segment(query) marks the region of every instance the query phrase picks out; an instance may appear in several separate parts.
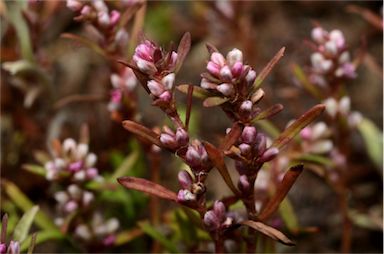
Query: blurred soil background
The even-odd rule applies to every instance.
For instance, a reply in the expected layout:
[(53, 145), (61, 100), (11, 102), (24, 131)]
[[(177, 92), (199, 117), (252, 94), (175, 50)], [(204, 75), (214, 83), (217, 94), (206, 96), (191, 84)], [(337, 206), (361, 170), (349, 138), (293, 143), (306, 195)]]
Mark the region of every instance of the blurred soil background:
[[(316, 103), (294, 80), (290, 67), (294, 62), (303, 66), (308, 64), (311, 51), (303, 41), (309, 38), (313, 24), (321, 24), (326, 30), (339, 29), (344, 33), (353, 56), (364, 50), (365, 58), (357, 70), (358, 78), (348, 83), (348, 90), (353, 108), (372, 120), (382, 129), (383, 115), (383, 81), (382, 77), (383, 55), (383, 33), (358, 13), (352, 11), (354, 6), (367, 9), (382, 17), (382, 1), (249, 1), (235, 2), (233, 9), (228, 9), (225, 4), (217, 4), (213, 1), (149, 1), (147, 8), (144, 35), (167, 48), (169, 41), (178, 42), (184, 32), (189, 31), (192, 36), (192, 49), (181, 71), (176, 78), (176, 84), (186, 83), (199, 84), (200, 74), (205, 68), (208, 57), (205, 45), (208, 41), (224, 53), (235, 47), (243, 50), (245, 60), (259, 72), (281, 47), (286, 46), (286, 54), (263, 85), (266, 95), (263, 103), (265, 107), (276, 102), (284, 104), (285, 110), (272, 120), (279, 128), (283, 129), (288, 121), (301, 114)], [(32, 151), (46, 149), (47, 141), (52, 138), (77, 137), (80, 125), (86, 121), (91, 127), (91, 150), (100, 156), (100, 169), (113, 170), (106, 158), (109, 150), (123, 149), (130, 135), (117, 123), (111, 121), (107, 109), (110, 71), (104, 59), (85, 47), (74, 44), (59, 36), (62, 32), (81, 33), (82, 26), (72, 20), (72, 15), (63, 2), (62, 10), (45, 30), (42, 38), (36, 38), (45, 50), (39, 57), (47, 59), (47, 67), (53, 75), (55, 86), (51, 92), (45, 91), (38, 96), (31, 107), (27, 108), (22, 104), (26, 94), (16, 87), (6, 82), (8, 74), (2, 70), (1, 89), (1, 159), (2, 176), (14, 181), (37, 202), (44, 197), (47, 185), (45, 180), (21, 170), (20, 165), (34, 161)], [(304, 226), (318, 227), (319, 232), (296, 237), (297, 247), (277, 249), (282, 252), (339, 252), (341, 228), (336, 196), (317, 175), (305, 171), (290, 193), (300, 224)], [(382, 216), (382, 169), (377, 169), (367, 159), (361, 137), (356, 136), (354, 142), (361, 145), (355, 159), (366, 166), (351, 171), (349, 185), (354, 197), (353, 204), (363, 210), (367, 207), (377, 206)], [(195, 100), (193, 110), (198, 135), (207, 140), (214, 142), (224, 133), (229, 123), (218, 109), (202, 109), (201, 101)], [(352, 252), (382, 252), (382, 230), (353, 227)], [(150, 126), (164, 123), (164, 118), (160, 111), (152, 107), (142, 88), (138, 87), (142, 121)], [(102, 101), (72, 104), (55, 109), (52, 104), (71, 94), (106, 94)], [(177, 182), (166, 179), (176, 179), (178, 168), (169, 163), (171, 156), (166, 156), (162, 163), (162, 182), (169, 186), (177, 186)], [(17, 41), (2, 41), (2, 62), (14, 60)], [(222, 197), (229, 190), (223, 189), (217, 177), (213, 176), (208, 180), (215, 186), (212, 196)], [(178, 94), (181, 103), (186, 99), (184, 95)], [(225, 13), (235, 17), (229, 20)]]

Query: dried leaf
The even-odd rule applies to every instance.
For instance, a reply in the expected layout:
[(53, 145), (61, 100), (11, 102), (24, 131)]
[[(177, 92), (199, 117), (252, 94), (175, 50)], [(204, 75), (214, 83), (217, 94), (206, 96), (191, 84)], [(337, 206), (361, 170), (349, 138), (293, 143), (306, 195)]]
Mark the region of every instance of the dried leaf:
[(318, 99), (322, 99), (322, 97), (321, 93), (317, 87), (309, 81), (306, 75), (300, 66), (296, 64), (292, 64), (291, 67), (293, 73), (296, 78), (305, 89), (316, 98)]
[(211, 107), (220, 105), (228, 101), (228, 98), (218, 97), (210, 97), (206, 98), (203, 102), (203, 106), (207, 107)]
[(142, 178), (130, 177), (121, 177), (117, 179), (119, 183), (128, 189), (132, 189), (136, 190), (165, 199), (177, 202), (177, 194), (174, 192), (158, 184)]
[(216, 167), (226, 183), (235, 195), (236, 195), (240, 194), (234, 185), (231, 178), (225, 163), (224, 161), (224, 157), (223, 153), (211, 144), (207, 142), (203, 142), (203, 144), (207, 152), (209, 157), (213, 163), (215, 167)]
[(277, 139), (273, 142), (272, 146), (280, 149), (289, 142), (305, 127), (309, 124), (323, 112), (325, 108), (325, 106), (321, 104), (318, 104), (306, 112), (298, 119), (282, 132)]
[(241, 134), (244, 126), (243, 125), (243, 124), (239, 122), (235, 122), (232, 126), (230, 132), (225, 136), (224, 141), (221, 146), (220, 149), (221, 150), (226, 151), (231, 148), (233, 144), (237, 141)]
[(283, 56), (284, 55), (285, 47), (284, 47), (280, 49), (276, 54), (264, 68), (259, 74), (256, 79), (253, 85), (252, 90), (252, 91), (256, 91), (256, 89), (260, 86), (264, 79), (265, 79), (272, 69), (276, 64)]
[(253, 122), (260, 120), (269, 118), (275, 115), (281, 111), (282, 111), (284, 107), (283, 106), (282, 104), (276, 104), (259, 113), (253, 120)]
[(138, 135), (141, 139), (142, 138), (148, 142), (156, 145), (160, 147), (162, 147), (162, 144), (159, 139), (159, 135), (144, 126), (133, 121), (127, 120), (126, 120), (122, 122), (124, 128), (133, 133), (134, 134)]
[(255, 104), (261, 100), (264, 96), (265, 93), (263, 89), (260, 88), (256, 90), (251, 96), (251, 101)]
[(267, 219), (278, 209), (279, 205), (283, 200), (286, 196), (296, 180), (303, 170), (303, 165), (292, 166), (285, 174), (284, 177), (277, 190), (275, 194), (267, 204), (263, 210), (261, 212), (257, 218), (263, 221)]
[(175, 88), (181, 92), (185, 94), (188, 94), (188, 91), (189, 87), (193, 86), (193, 96), (197, 98), (204, 99), (210, 96), (210, 93), (206, 90), (200, 87), (201, 86), (197, 86), (186, 84), (181, 84), (183, 85), (179, 85)]
[(190, 49), (191, 45), (191, 36), (189, 32), (186, 32), (183, 36), (179, 44), (177, 51), (177, 61), (176, 66), (175, 73), (177, 73), (181, 67)]
[(289, 246), (293, 246), (296, 244), (292, 241), (281, 232), (280, 231), (261, 222), (251, 221), (252, 220), (247, 220), (240, 223), (243, 225), (245, 225), (250, 227), (262, 233), (267, 236), (284, 244)]

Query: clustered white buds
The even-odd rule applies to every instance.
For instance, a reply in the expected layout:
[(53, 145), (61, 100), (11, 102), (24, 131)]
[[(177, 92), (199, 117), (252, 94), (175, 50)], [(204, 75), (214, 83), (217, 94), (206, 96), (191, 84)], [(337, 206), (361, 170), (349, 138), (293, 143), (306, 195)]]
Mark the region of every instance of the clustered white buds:
[(306, 127), (299, 133), (303, 141), (301, 143), (304, 151), (311, 153), (322, 154), (331, 152), (334, 147), (333, 142), (329, 138), (331, 134), (331, 131), (327, 125), (323, 122), (319, 122)]
[(112, 73), (110, 77), (110, 81), (113, 87), (113, 88), (110, 93), (110, 100), (108, 106), (108, 110), (110, 111), (114, 111), (118, 110), (121, 106), (123, 98), (125, 94), (130, 92), (136, 87), (138, 82), (131, 68), (127, 67), (123, 69), (121, 73)]
[(76, 226), (75, 231), (75, 235), (79, 238), (85, 241), (89, 241), (93, 239), (97, 240), (101, 240), (102, 243), (107, 246), (113, 244), (116, 238), (116, 232), (119, 227), (119, 221), (115, 218), (111, 218), (105, 221), (100, 213), (96, 212), (93, 216), (89, 225), (84, 223)]
[(77, 144), (75, 140), (68, 138), (62, 144), (61, 154), (56, 154), (54, 159), (45, 163), (46, 175), (47, 180), (56, 180), (62, 177), (71, 177), (73, 181), (78, 182), (82, 182), (94, 179), (97, 180), (102, 180), (98, 173), (98, 169), (95, 166), (97, 160), (97, 156), (95, 154), (88, 151), (89, 149), (88, 144), (81, 143)]
[(356, 66), (350, 61), (350, 55), (348, 51), (343, 33), (339, 30), (333, 30), (329, 32), (320, 27), (315, 27), (312, 31), (312, 40), (316, 43), (317, 51), (311, 55), (312, 73), (310, 77), (312, 82), (320, 86), (324, 86), (328, 85), (330, 79), (339, 78), (347, 78), (351, 79), (356, 77)]
[(244, 65), (243, 60), (243, 54), (240, 50), (235, 48), (229, 52), (225, 58), (221, 53), (217, 52), (213, 52), (210, 57), (210, 60), (207, 64), (207, 70), (209, 75), (205, 75), (201, 81), (201, 87), (209, 90), (216, 91), (226, 97), (230, 97), (234, 96), (236, 91), (236, 87), (245, 85), (250, 87), (254, 82), (256, 78), (256, 73), (249, 65)]
[(185, 157), (187, 163), (191, 168), (193, 170), (197, 172), (205, 168), (206, 164), (209, 160), (208, 155), (204, 147), (201, 143), (201, 142), (197, 140), (193, 140), (192, 142), (193, 143), (188, 146), (187, 151)]
[(362, 117), (361, 113), (355, 111), (351, 111), (351, 102), (349, 96), (345, 96), (340, 99), (341, 100), (337, 100), (334, 98), (329, 98), (323, 101), (323, 103), (326, 107), (326, 111), (328, 115), (334, 118), (339, 115), (345, 117), (350, 127), (353, 128), (357, 126), (361, 121)]

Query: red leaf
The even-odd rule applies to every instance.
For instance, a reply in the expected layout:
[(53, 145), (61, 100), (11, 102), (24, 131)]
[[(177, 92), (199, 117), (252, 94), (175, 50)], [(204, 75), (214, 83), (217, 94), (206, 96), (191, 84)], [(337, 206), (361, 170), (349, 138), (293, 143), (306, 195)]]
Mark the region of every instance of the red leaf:
[(323, 112), (325, 108), (325, 106), (321, 104), (318, 104), (306, 112), (298, 119), (282, 132), (277, 139), (273, 142), (272, 146), (280, 149), (289, 142), (305, 127), (309, 124)]
[(147, 141), (147, 142), (152, 143), (160, 147), (162, 147), (162, 144), (159, 139), (159, 135), (144, 126), (133, 121), (127, 120), (126, 120), (122, 122), (124, 128), (126, 129), (134, 134), (135, 134)]
[(228, 98), (218, 97), (210, 97), (206, 98), (203, 102), (203, 106), (207, 107), (211, 107), (220, 105), (228, 101), (229, 100)]
[(303, 170), (303, 165), (297, 165), (292, 167), (286, 172), (282, 181), (275, 194), (267, 204), (258, 217), (258, 219), (262, 220), (263, 221), (267, 219), (277, 210), (279, 205), (283, 200), (286, 196), (293, 185)]
[(191, 36), (189, 32), (188, 32), (184, 34), (179, 44), (177, 51), (177, 61), (176, 66), (175, 73), (177, 73), (181, 67), (190, 49), (191, 45)]
[(203, 144), (207, 152), (209, 157), (213, 163), (215, 167), (216, 167), (226, 183), (235, 195), (236, 195), (240, 194), (234, 185), (231, 178), (225, 163), (224, 161), (224, 157), (223, 153), (211, 144), (207, 142), (203, 142)]
[(252, 220), (247, 220), (240, 223), (240, 224), (248, 226), (271, 238), (284, 244), (289, 246), (293, 246), (296, 244), (292, 241), (281, 232), (280, 231), (261, 222), (251, 221)]
[(239, 122), (235, 122), (232, 126), (231, 131), (226, 135), (223, 143), (222, 144), (220, 148), (221, 150), (226, 151), (231, 148), (233, 144), (237, 141), (241, 134), (243, 129), (243, 124)]
[(135, 190), (139, 191), (165, 199), (177, 202), (177, 194), (174, 192), (160, 185), (150, 181), (142, 178), (130, 177), (121, 177), (117, 179), (117, 181), (126, 188)]

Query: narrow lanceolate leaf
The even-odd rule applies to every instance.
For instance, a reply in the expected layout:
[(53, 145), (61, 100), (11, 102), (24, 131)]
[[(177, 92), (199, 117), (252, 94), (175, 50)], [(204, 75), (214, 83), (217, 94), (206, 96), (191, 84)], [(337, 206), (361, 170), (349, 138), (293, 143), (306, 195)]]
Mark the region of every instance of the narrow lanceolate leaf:
[(177, 51), (177, 61), (176, 66), (175, 73), (177, 73), (181, 67), (190, 49), (191, 45), (191, 36), (189, 32), (186, 32), (183, 36), (179, 44)]
[(280, 231), (261, 222), (260, 222), (248, 220), (241, 222), (242, 225), (245, 225), (252, 228), (269, 237), (286, 245), (290, 246), (294, 246), (296, 244), (292, 241)]
[(255, 91), (261, 84), (279, 60), (283, 57), (285, 49), (285, 47), (282, 47), (277, 53), (264, 68), (258, 75), (253, 85), (252, 90)]
[(119, 183), (128, 189), (138, 190), (139, 191), (152, 195), (165, 199), (177, 202), (177, 194), (174, 192), (160, 185), (150, 181), (142, 178), (130, 177), (121, 177), (117, 179)]
[(144, 126), (133, 121), (127, 120), (126, 120), (122, 122), (124, 128), (143, 139), (147, 141), (160, 147), (162, 147), (162, 145), (159, 139), (159, 135)]
[(300, 66), (296, 64), (292, 64), (291, 68), (293, 73), (296, 78), (305, 89), (316, 98), (318, 99), (322, 99), (321, 93), (317, 87), (309, 81), (306, 75)]
[(192, 109), (192, 101), (194, 86), (190, 86), (188, 87), (187, 98), (186, 112), (185, 119), (185, 123), (186, 129), (188, 132), (189, 127), (189, 123)]
[(210, 93), (206, 90), (200, 87), (201, 86), (196, 86), (187, 84), (181, 84), (183, 85), (178, 85), (176, 88), (181, 92), (185, 94), (188, 94), (188, 88), (192, 86), (193, 88), (193, 96), (197, 98), (204, 99), (209, 97), (210, 95)]
[[(383, 138), (382, 140), (383, 135), (379, 128), (371, 121), (366, 118), (365, 117), (357, 127), (363, 138), (368, 154), (373, 162), (376, 164), (377, 168), (382, 168), (383, 162)], [(380, 170), (381, 175), (382, 174), (382, 170)]]
[(46, 171), (44, 167), (37, 165), (30, 164), (26, 164), (22, 165), (23, 166), (21, 167), (25, 170), (37, 175), (45, 177), (44, 176), (46, 175)]
[(258, 217), (258, 219), (263, 220), (261, 221), (268, 219), (278, 208), (280, 203), (281, 203), (288, 193), (292, 186), (295, 182), (303, 170), (303, 165), (298, 165), (293, 167), (292, 167), (286, 172), (282, 181), (275, 194), (267, 204)]
[(225, 163), (224, 161), (224, 157), (223, 153), (211, 144), (207, 142), (203, 142), (203, 144), (207, 152), (209, 157), (213, 163), (215, 167), (216, 167), (226, 183), (235, 195), (236, 195), (240, 194), (234, 185), (231, 178)]
[(276, 104), (259, 113), (253, 120), (254, 121), (265, 119), (269, 118), (275, 115), (281, 111), (282, 111), (284, 107), (283, 106), (282, 104)]
[(128, 155), (123, 161), (119, 167), (118, 167), (110, 178), (110, 182), (114, 182), (116, 178), (123, 176), (128, 174), (128, 171), (130, 171), (136, 162), (139, 157), (139, 153), (136, 149), (135, 151)]
[(56, 240), (61, 240), (65, 238), (65, 235), (58, 231), (44, 230), (40, 231), (39, 231), (32, 235), (33, 236), (28, 236), (26, 240), (22, 243), (20, 249), (21, 253), (25, 253), (29, 248), (31, 243), (34, 236), (33, 235), (36, 235), (35, 245), (37, 245), (43, 243), (47, 241)]
[(235, 122), (232, 126), (230, 132), (225, 136), (224, 141), (221, 146), (221, 150), (226, 151), (231, 148), (233, 144), (237, 141), (241, 134), (244, 126), (243, 125), (243, 124), (239, 122)]
[(116, 236), (115, 246), (120, 246), (129, 242), (133, 240), (142, 235), (143, 235), (143, 231), (142, 230), (138, 228), (134, 228), (134, 229), (127, 230), (125, 231), (119, 232)]
[(39, 209), (39, 207), (37, 206), (33, 206), (31, 209), (24, 214), (15, 227), (13, 237), (13, 239), (21, 243), (22, 242), (26, 239), (29, 230), (37, 213)]
[(293, 139), (301, 130), (309, 124), (323, 112), (325, 108), (325, 106), (321, 104), (318, 104), (310, 109), (294, 122), (280, 134), (278, 138), (273, 142), (272, 146), (280, 149)]
[(208, 97), (210, 98), (206, 98), (203, 102), (203, 106), (207, 107), (211, 107), (220, 105), (228, 101), (228, 98), (218, 97)]
[[(11, 182), (6, 180), (2, 180), (1, 183), (2, 189), (9, 197), (15, 204), (17, 206), (25, 212), (29, 211), (34, 206), (32, 202), (15, 184)], [(42, 211), (38, 211), (36, 215), (35, 221), (36, 223), (40, 228), (52, 231), (58, 231), (57, 227), (53, 223), (51, 219), (44, 213)]]

